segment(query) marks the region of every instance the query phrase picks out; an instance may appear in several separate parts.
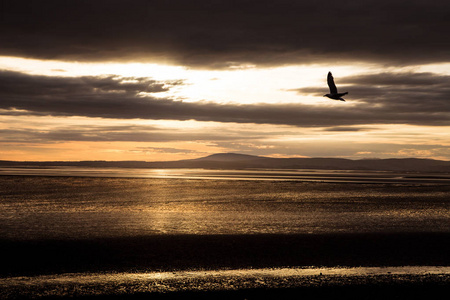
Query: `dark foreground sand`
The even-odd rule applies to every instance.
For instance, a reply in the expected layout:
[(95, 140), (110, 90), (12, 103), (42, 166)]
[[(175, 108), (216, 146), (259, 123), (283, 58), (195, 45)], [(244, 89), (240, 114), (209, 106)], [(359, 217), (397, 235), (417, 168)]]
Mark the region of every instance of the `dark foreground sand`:
[[(200, 236), (196, 235), (162, 235), (139, 237), (74, 240), (36, 240), (32, 241), (0, 240), (0, 247), (5, 255), (1, 255), (1, 275), (4, 279), (20, 276), (39, 276), (43, 274), (88, 273), (146, 272), (188, 270), (208, 270), (250, 268), (269, 268), (319, 266), (333, 267), (372, 266), (402, 266), (406, 265), (427, 266), (450, 266), (450, 233), (366, 233), (361, 234), (233, 235)], [(432, 299), (450, 291), (450, 276), (439, 274), (386, 274), (369, 276), (341, 276), (329, 275), (244, 278), (222, 276), (176, 280), (167, 279), (162, 283), (157, 281), (146, 281), (116, 283), (112, 286), (102, 283), (87, 286), (69, 285), (62, 287), (44, 285), (26, 289), (12, 287), (4, 289), (2, 297), (11, 299), (44, 297), (57, 298), (67, 297), (133, 299), (184, 298), (191, 297), (203, 299), (260, 299), (300, 297), (306, 298), (329, 297), (335, 299), (378, 299), (383, 296), (392, 299)], [(155, 288), (159, 284), (163, 284), (164, 288)]]
[[(246, 299), (283, 299), (292, 297), (306, 299), (315, 299), (325, 297), (333, 299), (435, 299), (445, 297), (450, 290), (450, 275), (435, 274), (409, 275), (388, 274), (384, 275), (357, 276), (353, 275), (277, 276), (262, 275), (258, 276), (230, 276), (226, 275), (204, 276), (191, 276), (174, 278), (144, 279), (142, 275), (137, 279), (104, 280), (95, 282), (63, 281), (69, 279), (61, 278), (56, 283), (52, 277), (45, 284), (33, 285), (28, 282), (29, 278), (18, 278), (22, 285), (3, 285), (0, 279), (0, 296), (4, 299), (45, 298), (112, 299)], [(111, 274), (102, 276), (115, 276)]]
[(450, 266), (450, 233), (344, 233), (340, 234), (265, 234), (243, 235), (162, 235), (135, 237), (82, 239), (74, 240), (16, 240), (0, 239), (0, 248), (5, 255), (0, 255), (0, 277), (87, 272), (137, 272), (203, 269), (274, 268), (282, 267), (319, 266), (333, 267), (338, 266), (400, 266), (411, 265)]

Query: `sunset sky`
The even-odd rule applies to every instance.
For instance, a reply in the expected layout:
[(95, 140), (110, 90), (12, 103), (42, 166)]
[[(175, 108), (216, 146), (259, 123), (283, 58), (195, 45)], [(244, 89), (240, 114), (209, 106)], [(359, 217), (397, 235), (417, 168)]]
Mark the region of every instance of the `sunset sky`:
[[(4, 0), (0, 2), (0, 160), (41, 161), (66, 160), (138, 160), (153, 161), (195, 158), (221, 152), (229, 152), (276, 157), (401, 158), (412, 157), (450, 160), (450, 0), (309, 1), (291, 0), (264, 1), (176, 0), (167, 1), (69, 0), (38, 1)], [(322, 96), (329, 92), (326, 80), (328, 71), (332, 72), (340, 92), (349, 91), (345, 102), (331, 100)]]

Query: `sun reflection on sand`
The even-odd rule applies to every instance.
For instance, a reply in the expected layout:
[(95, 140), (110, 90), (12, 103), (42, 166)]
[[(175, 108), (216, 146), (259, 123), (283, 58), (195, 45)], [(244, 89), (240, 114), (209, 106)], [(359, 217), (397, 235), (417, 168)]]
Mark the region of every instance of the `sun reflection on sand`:
[(236, 269), (230, 270), (194, 270), (163, 272), (137, 273), (77, 273), (54, 275), (46, 275), (31, 277), (20, 277), (0, 278), (0, 284), (1, 290), (0, 295), (6, 299), (10, 297), (31, 295), (35, 297), (44, 296), (66, 296), (76, 291), (76, 295), (97, 295), (163, 292), (190, 291), (234, 290), (242, 288), (270, 288), (279, 287), (280, 281), (285, 286), (295, 287), (301, 285), (320, 285), (332, 281), (336, 284), (345, 285), (354, 283), (362, 276), (366, 276), (366, 281), (382, 282), (387, 279), (391, 285), (398, 281), (403, 283), (408, 282), (414, 283), (430, 276), (440, 276), (441, 280), (447, 280), (450, 273), (450, 266), (402, 266), (400, 267), (369, 267), (347, 268), (317, 268), (313, 267), (299, 268)]

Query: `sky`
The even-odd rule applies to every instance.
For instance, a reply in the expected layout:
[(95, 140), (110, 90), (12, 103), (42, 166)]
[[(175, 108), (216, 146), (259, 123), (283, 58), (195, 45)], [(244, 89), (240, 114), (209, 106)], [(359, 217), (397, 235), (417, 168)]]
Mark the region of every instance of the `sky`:
[[(228, 152), (277, 157), (335, 157), (352, 159), (413, 157), (450, 160), (450, 2), (446, 0), (363, 0), (318, 0), (314, 1), (286, 0), (269, 1), (263, 0), (174, 0), (168, 1), (136, 0), (55, 0), (47, 1), (1, 0), (0, 5), (0, 160), (36, 161), (121, 160), (159, 161), (197, 158), (215, 153)], [(331, 100), (322, 95), (329, 93), (326, 77), (331, 70), (339, 92), (348, 92), (345, 102)]]

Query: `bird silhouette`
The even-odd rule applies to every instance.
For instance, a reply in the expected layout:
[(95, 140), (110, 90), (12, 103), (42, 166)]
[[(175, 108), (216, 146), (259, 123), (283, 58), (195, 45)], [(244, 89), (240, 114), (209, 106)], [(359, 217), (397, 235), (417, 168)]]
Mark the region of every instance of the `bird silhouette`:
[(346, 100), (341, 97), (345, 95), (349, 93), (348, 92), (340, 93), (338, 93), (337, 88), (334, 82), (334, 79), (331, 72), (329, 72), (327, 78), (327, 82), (331, 93), (323, 95), (331, 99), (336, 100), (345, 101)]

